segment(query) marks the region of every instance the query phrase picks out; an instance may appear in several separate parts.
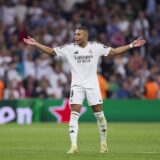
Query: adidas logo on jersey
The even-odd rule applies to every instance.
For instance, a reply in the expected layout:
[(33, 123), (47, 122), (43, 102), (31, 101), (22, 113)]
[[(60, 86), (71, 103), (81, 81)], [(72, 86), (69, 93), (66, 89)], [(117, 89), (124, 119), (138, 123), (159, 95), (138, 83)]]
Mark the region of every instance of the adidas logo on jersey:
[(73, 53), (75, 54), (79, 54), (77, 50), (76, 52)]

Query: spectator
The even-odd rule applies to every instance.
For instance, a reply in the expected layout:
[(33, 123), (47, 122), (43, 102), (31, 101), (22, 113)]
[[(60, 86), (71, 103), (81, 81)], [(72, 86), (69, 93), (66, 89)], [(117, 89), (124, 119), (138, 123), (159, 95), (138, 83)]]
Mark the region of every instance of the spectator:
[(37, 83), (35, 78), (33, 78), (35, 77), (30, 75), (25, 79), (24, 80), (24, 86), (26, 90), (25, 89), (25, 94), (26, 98), (32, 98), (36, 97), (36, 89)]
[(40, 80), (44, 77), (46, 77), (48, 80), (50, 76), (50, 74), (53, 70), (50, 65), (51, 64), (51, 60), (49, 56), (45, 54), (41, 54), (39, 58), (37, 59), (36, 64), (36, 79), (39, 80)]
[(9, 26), (14, 25), (16, 16), (16, 12), (15, 7), (14, 8), (11, 1), (4, 1), (4, 4), (2, 8), (2, 17), (3, 23), (7, 26)]
[[(59, 1), (53, 0), (40, 0), (42, 1), (33, 0), (29, 1), (23, 0), (10, 1), (2, 1), (0, 5), (0, 76), (6, 89), (8, 81), (16, 79), (17, 86), (20, 82), (22, 87), (25, 91), (25, 95), (28, 98), (37, 97), (35, 89), (44, 76), (49, 80), (53, 92), (58, 91), (57, 93), (58, 94), (50, 97), (68, 97), (70, 91), (69, 89), (70, 71), (65, 59), (55, 57), (53, 58), (55, 62), (61, 61), (60, 74), (57, 74), (54, 67), (52, 68), (50, 61), (50, 57), (43, 57), (40, 53), (40, 51), (33, 48), (22, 43), (22, 39), (28, 35), (28, 32), (39, 41), (53, 48), (67, 42), (73, 42), (74, 38), (74, 31), (76, 26), (80, 23), (84, 24), (89, 28), (91, 41), (98, 41), (108, 46), (118, 46), (125, 43), (129, 43), (136, 37), (142, 37), (146, 39), (147, 45), (136, 50), (131, 51), (132, 53), (122, 58), (118, 57), (114, 59), (106, 58), (100, 59), (98, 66), (98, 71), (100, 71), (108, 83), (107, 97), (114, 99), (118, 89), (122, 89), (121, 83), (126, 79), (131, 87), (132, 91), (132, 96), (140, 99), (144, 97), (143, 88), (149, 75), (158, 75), (160, 71), (159, 63), (160, 43), (160, 1), (152, 0), (147, 0), (145, 4), (140, 5), (134, 1), (122, 0), (111, 1), (103, 0), (63, 0)], [(64, 80), (59, 81), (57, 86), (57, 77), (65, 77)], [(49, 75), (54, 72), (55, 77), (52, 77), (53, 82), (51, 82)], [(118, 73), (122, 78), (119, 79)]]
[(108, 84), (105, 78), (100, 74), (98, 74), (98, 79), (101, 93), (103, 101), (105, 99), (106, 99), (107, 96)]
[(159, 87), (157, 83), (154, 79), (153, 76), (149, 76), (145, 85), (145, 94), (144, 95), (146, 99), (156, 99), (159, 91)]
[(50, 76), (49, 81), (51, 85), (53, 90), (54, 90), (55, 94), (55, 97), (58, 98), (63, 98), (63, 94), (64, 88), (67, 83), (67, 79), (66, 75), (62, 72), (62, 66), (61, 62), (57, 62), (55, 65), (54, 70)]
[(5, 86), (3, 80), (0, 79), (0, 100), (2, 100), (4, 95), (4, 88)]
[(18, 23), (22, 24), (23, 23), (25, 22), (27, 14), (28, 8), (26, 5), (26, 0), (19, 0), (19, 3), (16, 4), (15, 9), (16, 17), (18, 21)]
[(49, 98), (50, 97), (55, 98), (54, 93), (52, 89), (49, 84), (49, 82), (44, 76), (40, 81), (40, 83), (38, 87), (36, 89), (36, 93), (38, 97), (43, 98)]
[(29, 55), (28, 53), (27, 58), (24, 62), (24, 77), (27, 77), (31, 75), (31, 76), (36, 77), (36, 66), (34, 62), (33, 57), (30, 53)]
[(9, 81), (7, 84), (7, 86), (4, 91), (4, 99), (9, 100), (17, 99), (20, 98), (19, 93), (16, 89), (16, 85), (15, 87), (14, 81)]
[(118, 99), (126, 99), (131, 98), (131, 95), (130, 86), (129, 86), (127, 81), (123, 81), (122, 84), (121, 88), (117, 91), (116, 96), (115, 98)]
[(145, 12), (141, 11), (138, 13), (138, 16), (136, 20), (134, 21), (133, 32), (133, 36), (136, 37), (140, 37), (138, 36), (145, 37), (147, 39), (149, 39), (150, 34), (149, 33), (150, 26), (149, 23), (148, 19), (146, 17)]

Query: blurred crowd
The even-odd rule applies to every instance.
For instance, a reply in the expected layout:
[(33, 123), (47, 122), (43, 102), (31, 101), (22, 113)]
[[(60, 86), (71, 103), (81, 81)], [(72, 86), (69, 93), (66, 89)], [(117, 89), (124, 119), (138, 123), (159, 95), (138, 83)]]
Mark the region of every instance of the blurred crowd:
[(137, 0), (50, 0), (1, 0), (0, 3), (0, 86), (0, 99), (35, 98), (33, 97), (46, 98), (63, 98), (69, 97), (70, 87), (70, 71), (67, 63), (65, 59), (54, 56), (50, 56), (42, 53), (34, 47), (25, 45), (22, 39), (29, 35), (41, 43), (48, 46), (53, 47), (69, 43), (74, 41), (74, 35), (75, 29), (78, 24), (83, 24), (89, 28), (90, 36), (90, 41), (97, 41), (111, 47), (116, 47), (131, 43), (135, 38), (144, 38), (147, 42), (145, 46), (137, 49), (129, 50), (126, 55), (108, 58), (102, 57), (99, 62), (98, 67), (98, 74), (101, 90), (103, 93), (103, 98), (120, 99), (136, 98), (141, 99), (160, 99), (160, 2), (155, 0), (141, 0), (141, 2)]

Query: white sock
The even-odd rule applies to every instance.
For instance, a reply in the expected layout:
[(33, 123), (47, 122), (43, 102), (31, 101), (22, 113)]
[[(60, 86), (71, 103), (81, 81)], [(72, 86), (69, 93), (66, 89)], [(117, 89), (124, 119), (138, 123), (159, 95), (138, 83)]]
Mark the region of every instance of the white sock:
[(100, 139), (101, 143), (106, 143), (107, 135), (107, 125), (106, 120), (104, 114), (104, 112), (102, 111), (100, 112), (96, 112), (94, 113), (97, 120), (97, 123), (100, 135)]
[(78, 128), (78, 121), (80, 114), (79, 113), (75, 111), (71, 111), (70, 117), (69, 128), (69, 132), (71, 141), (71, 145), (73, 145), (77, 146), (77, 142)]

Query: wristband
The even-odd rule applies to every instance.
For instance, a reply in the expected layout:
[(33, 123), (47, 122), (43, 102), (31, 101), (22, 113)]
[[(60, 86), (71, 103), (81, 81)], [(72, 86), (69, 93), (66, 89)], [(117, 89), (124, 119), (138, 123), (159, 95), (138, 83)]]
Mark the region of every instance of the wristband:
[(129, 44), (129, 48), (133, 48), (133, 44), (131, 44), (133, 43)]

